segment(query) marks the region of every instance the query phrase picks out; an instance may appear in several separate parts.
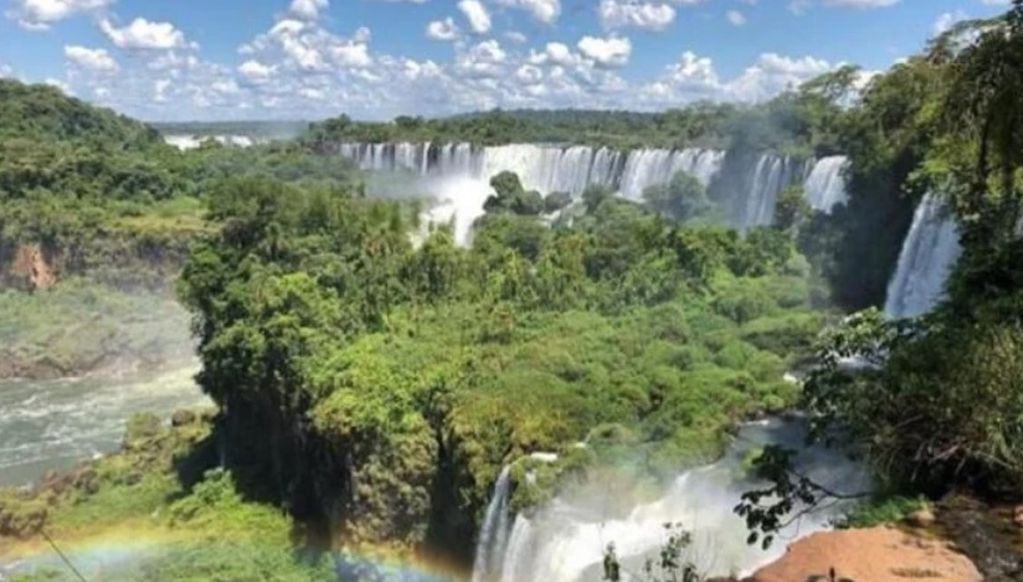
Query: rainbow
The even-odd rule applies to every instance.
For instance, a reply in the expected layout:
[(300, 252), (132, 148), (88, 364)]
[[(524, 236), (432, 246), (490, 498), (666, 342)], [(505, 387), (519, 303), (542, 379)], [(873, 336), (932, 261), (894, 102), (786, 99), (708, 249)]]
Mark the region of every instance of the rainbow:
[[(147, 531), (123, 531), (109, 532), (63, 543), (58, 536), (54, 540), (63, 557), (41, 538), (20, 545), (13, 551), (0, 551), (0, 581), (19, 574), (62, 573), (67, 580), (78, 580), (72, 567), (90, 582), (111, 579), (133, 579), (132, 573), (141, 574), (142, 568), (163, 557), (193, 546), (199, 541), (189, 537), (186, 532), (148, 529)], [(357, 551), (346, 549), (330, 552), (338, 581), (369, 578), (411, 582), (457, 582), (469, 579), (469, 573), (464, 566), (440, 559), (427, 557), (400, 557), (392, 549), (372, 548)]]

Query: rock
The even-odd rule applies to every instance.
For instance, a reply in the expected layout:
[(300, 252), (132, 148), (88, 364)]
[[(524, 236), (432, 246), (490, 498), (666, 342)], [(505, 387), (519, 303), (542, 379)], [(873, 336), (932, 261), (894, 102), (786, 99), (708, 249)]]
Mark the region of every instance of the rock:
[(1013, 508), (1013, 523), (1018, 527), (1023, 528), (1023, 505), (1019, 505)]
[(745, 582), (786, 582), (811, 580), (830, 581), (854, 580), (860, 582), (905, 582), (910, 579), (939, 579), (945, 582), (975, 582), (983, 579), (975, 565), (947, 542), (927, 539), (889, 527), (878, 527), (867, 529), (840, 530), (814, 534), (791, 545), (784, 557), (758, 571)]
[(921, 528), (927, 528), (933, 525), (936, 521), (936, 517), (931, 508), (925, 506), (922, 508), (913, 512), (907, 516), (906, 520), (910, 525)]
[(190, 410), (177, 410), (172, 414), (171, 421), (172, 426), (179, 427), (195, 423), (197, 419), (196, 413)]
[(12, 276), (23, 279), (25, 288), (29, 291), (45, 290), (55, 286), (57, 279), (54, 269), (47, 260), (40, 244), (21, 244), (17, 249), (13, 263), (10, 269)]

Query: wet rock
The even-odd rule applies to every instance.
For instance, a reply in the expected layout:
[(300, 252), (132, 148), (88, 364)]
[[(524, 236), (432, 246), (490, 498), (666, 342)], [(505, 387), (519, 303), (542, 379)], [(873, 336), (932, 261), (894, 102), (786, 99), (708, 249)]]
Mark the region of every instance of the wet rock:
[(932, 509), (928, 507), (924, 507), (907, 515), (906, 522), (915, 527), (926, 528), (933, 526), (936, 521), (936, 517)]
[(198, 417), (194, 411), (188, 410), (177, 410), (172, 414), (171, 423), (173, 427), (179, 427), (193, 424), (197, 421)]
[(998, 508), (990, 506), (972, 497), (961, 495), (951, 495), (940, 502), (937, 506), (938, 524), (945, 533), (976, 565), (988, 581), (1023, 580), (1023, 554), (1019, 547), (1019, 529), (1014, 522), (1013, 507)]

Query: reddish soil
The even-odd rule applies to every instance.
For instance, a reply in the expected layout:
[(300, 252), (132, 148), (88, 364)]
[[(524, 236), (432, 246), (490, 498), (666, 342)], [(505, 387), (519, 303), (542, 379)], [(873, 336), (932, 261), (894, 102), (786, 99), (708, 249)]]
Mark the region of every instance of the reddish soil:
[(877, 527), (868, 529), (841, 530), (814, 534), (791, 545), (784, 557), (756, 572), (747, 582), (790, 582), (831, 581), (830, 572), (834, 569), (834, 581), (849, 580), (859, 582), (898, 582), (935, 580), (943, 582), (980, 581), (983, 577), (971, 561), (945, 541), (927, 539), (892, 527)]

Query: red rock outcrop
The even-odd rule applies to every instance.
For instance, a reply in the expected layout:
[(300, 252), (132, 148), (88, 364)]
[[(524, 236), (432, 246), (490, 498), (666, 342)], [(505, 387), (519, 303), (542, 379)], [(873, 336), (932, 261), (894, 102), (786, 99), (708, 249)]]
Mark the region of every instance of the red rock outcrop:
[(10, 274), (25, 281), (25, 285), (29, 291), (44, 290), (51, 288), (56, 284), (57, 280), (55, 271), (46, 258), (41, 245), (34, 244), (21, 244), (16, 251), (13, 263), (10, 268)]

